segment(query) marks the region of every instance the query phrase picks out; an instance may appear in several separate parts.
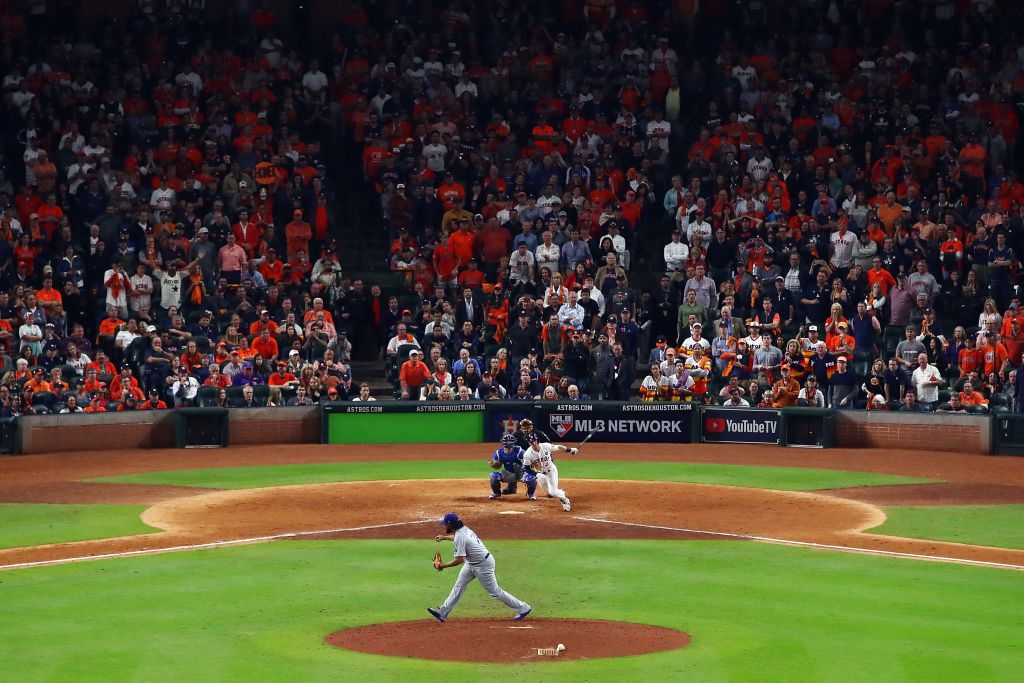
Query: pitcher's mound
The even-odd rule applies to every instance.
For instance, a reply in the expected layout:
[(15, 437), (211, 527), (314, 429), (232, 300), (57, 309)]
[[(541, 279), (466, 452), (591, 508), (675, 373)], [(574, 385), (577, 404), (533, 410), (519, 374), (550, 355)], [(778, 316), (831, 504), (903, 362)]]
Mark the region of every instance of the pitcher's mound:
[[(425, 620), (375, 624), (337, 631), (326, 636), (325, 643), (336, 647), (374, 654), (436, 660), (497, 663), (621, 657), (682, 648), (691, 642), (690, 636), (683, 632), (636, 623), (579, 619), (529, 618), (521, 622), (494, 618), (455, 618), (440, 624), (428, 616)], [(537, 655), (537, 648), (552, 648), (561, 642), (566, 649), (557, 657)]]

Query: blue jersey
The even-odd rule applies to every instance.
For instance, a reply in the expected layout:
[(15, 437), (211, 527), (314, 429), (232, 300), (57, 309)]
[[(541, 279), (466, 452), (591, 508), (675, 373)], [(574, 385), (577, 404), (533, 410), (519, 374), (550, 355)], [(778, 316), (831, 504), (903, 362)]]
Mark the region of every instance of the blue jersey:
[(503, 447), (498, 448), (491, 457), (493, 461), (500, 462), (505, 470), (517, 474), (521, 473), (523, 468), (523, 460), (525, 452), (520, 446), (514, 446), (508, 450)]

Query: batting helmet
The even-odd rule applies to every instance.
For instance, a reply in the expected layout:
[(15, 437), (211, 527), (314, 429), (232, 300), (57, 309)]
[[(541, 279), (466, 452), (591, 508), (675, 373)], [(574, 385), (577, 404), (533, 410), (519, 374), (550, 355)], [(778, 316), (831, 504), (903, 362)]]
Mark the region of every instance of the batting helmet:
[(501, 444), (506, 447), (511, 447), (516, 445), (516, 438), (513, 434), (509, 433), (505, 433), (501, 439)]

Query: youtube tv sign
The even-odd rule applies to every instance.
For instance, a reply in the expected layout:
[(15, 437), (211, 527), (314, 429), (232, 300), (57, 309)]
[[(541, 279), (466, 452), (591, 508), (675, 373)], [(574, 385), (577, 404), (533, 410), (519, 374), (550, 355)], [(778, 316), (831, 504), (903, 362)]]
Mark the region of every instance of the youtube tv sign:
[(732, 408), (722, 407), (704, 407), (701, 418), (701, 441), (706, 442), (733, 443), (779, 443), (780, 435), (780, 411), (771, 409)]

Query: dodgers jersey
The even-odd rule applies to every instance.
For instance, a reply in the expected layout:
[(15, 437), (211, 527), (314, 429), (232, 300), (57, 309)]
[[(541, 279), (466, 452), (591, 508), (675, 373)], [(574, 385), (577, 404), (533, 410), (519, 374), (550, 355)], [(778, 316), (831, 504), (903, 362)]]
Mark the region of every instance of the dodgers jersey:
[(524, 465), (531, 467), (535, 470), (544, 473), (549, 472), (553, 466), (553, 461), (551, 455), (553, 451), (553, 445), (549, 443), (538, 443), (539, 452), (535, 451), (531, 448), (526, 450), (523, 457), (523, 461)]
[(504, 470), (518, 474), (520, 473), (517, 466), (523, 464), (524, 450), (517, 445), (506, 451), (505, 447), (499, 447), (492, 456), (492, 461), (501, 462)]
[(472, 565), (479, 563), (485, 560), (489, 554), (487, 548), (475, 533), (468, 527), (464, 526), (455, 532), (453, 540), (454, 544), (453, 557), (466, 557), (466, 562)]

